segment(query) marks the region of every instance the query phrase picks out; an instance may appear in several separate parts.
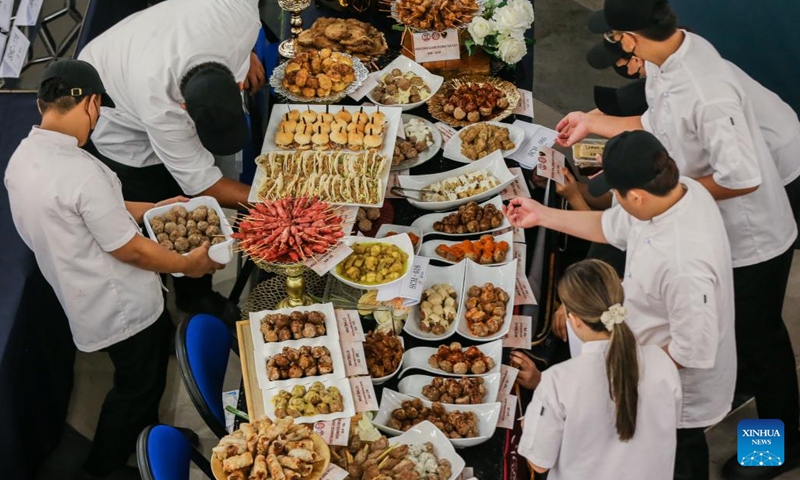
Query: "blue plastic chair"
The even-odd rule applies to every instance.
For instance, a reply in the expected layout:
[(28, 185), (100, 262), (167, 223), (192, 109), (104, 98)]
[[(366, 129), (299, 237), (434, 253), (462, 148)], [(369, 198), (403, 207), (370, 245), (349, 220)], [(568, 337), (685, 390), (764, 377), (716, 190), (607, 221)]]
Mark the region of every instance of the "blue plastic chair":
[(195, 463), (208, 478), (214, 478), (209, 461), (198, 451), (192, 447), (187, 439), (180, 431), (171, 426), (158, 424), (146, 427), (138, 437), (137, 446), (137, 463), (142, 480), (189, 480), (190, 463)]
[(234, 343), (234, 338), (230, 330), (220, 319), (208, 314), (198, 314), (181, 324), (176, 334), (176, 353), (183, 382), (196, 409), (210, 429), (220, 438), (227, 435), (222, 401), (223, 383), (229, 357), (229, 353), (232, 349), (238, 356), (238, 349)]

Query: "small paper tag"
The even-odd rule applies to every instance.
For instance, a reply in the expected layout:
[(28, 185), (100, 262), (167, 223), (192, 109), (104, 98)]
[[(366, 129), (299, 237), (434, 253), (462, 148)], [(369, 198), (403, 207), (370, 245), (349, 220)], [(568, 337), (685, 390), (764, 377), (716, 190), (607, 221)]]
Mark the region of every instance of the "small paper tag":
[(378, 82), (379, 72), (375, 72), (368, 75), (364, 81), (361, 87), (354, 92), (348, 95), (356, 101), (359, 101), (363, 98), (376, 87)]
[(357, 377), (351, 378), (349, 380), (355, 404), (355, 411), (359, 413), (367, 411), (375, 411), (379, 409), (379, 405), (377, 400), (377, 396), (371, 378), (367, 376), (361, 376)]
[(474, 477), (474, 469), (471, 467), (464, 467), (461, 474), (457, 477), (456, 476), (456, 480), (468, 480)]
[(386, 189), (385, 198), (402, 198), (398, 196), (391, 193), (391, 188), (395, 186), (399, 187), (400, 185), (398, 180), (398, 176), (403, 175), (409, 175), (410, 171), (409, 169), (404, 169), (406, 170), (391, 171), (387, 180), (387, 185)]
[(440, 121), (433, 124), (440, 132), (442, 136), (442, 145), (446, 144), (457, 132), (456, 130), (443, 122)]
[(521, 168), (517, 167), (513, 167), (508, 169), (517, 179), (509, 185), (501, 194), (501, 198), (504, 200), (510, 200), (519, 197), (530, 197), (530, 192), (528, 188)]
[(503, 339), (503, 348), (531, 349), (532, 330), (532, 317), (520, 315), (513, 315), (508, 334)]
[(510, 394), (512, 390), (519, 371), (518, 369), (502, 363), (501, 368), (501, 375), (500, 386), (498, 396), (498, 402)]
[(517, 88), (520, 95), (520, 100), (517, 107), (513, 112), (516, 115), (520, 115), (528, 117), (532, 119), (534, 118), (533, 101), (532, 92), (528, 90)]
[(555, 143), (558, 133), (555, 131), (545, 127), (520, 120), (516, 120), (513, 125), (522, 129), (525, 133), (525, 138), (521, 147), (515, 152), (508, 157), (519, 162), (522, 167), (528, 169), (532, 169), (536, 166), (538, 157), (539, 149), (546, 146), (549, 147)]
[(454, 29), (449, 29), (442, 32), (422, 32), (413, 34), (414, 52), (414, 59), (419, 63), (460, 59), (460, 49), (458, 36), (458, 32)]
[(561, 185), (565, 184), (565, 179), (563, 169), (565, 165), (565, 156), (559, 152), (549, 147), (542, 147), (539, 152), (538, 157), (537, 174), (542, 177), (551, 179)]
[(344, 446), (348, 445), (351, 417), (317, 422), (313, 426), (315, 432), (329, 445)]
[(520, 243), (513, 243), (513, 254), (517, 261), (514, 304), (515, 306), (524, 305), (536, 305), (537, 303), (530, 284), (526, 271), (526, 253), (527, 245)]
[(415, 305), (420, 302), (423, 289), (425, 274), (430, 260), (427, 257), (415, 256), (410, 272), (402, 281), (389, 285), (386, 287), (378, 289), (377, 298), (378, 301), (387, 301), (398, 297), (413, 301)]
[(15, 19), (15, 25), (22, 26), (33, 26), (37, 24), (39, 16), (44, 0), (21, 0), (17, 12)]
[(341, 342), (363, 342), (365, 338), (358, 311), (354, 310), (347, 310), (337, 309), (335, 311), (338, 327)]
[[(11, 27), (11, 19), (13, 10), (14, 0), (0, 0), (0, 32), (8, 32)], [(0, 45), (0, 55), (2, 55), (3, 49)]]
[(525, 243), (526, 241), (524, 229), (516, 228), (518, 227), (513, 227), (513, 242), (516, 243)]
[(406, 139), (405, 130), (405, 126), (402, 117), (398, 123), (397, 136), (397, 137), (402, 139)]
[(497, 427), (500, 428), (511, 429), (514, 425), (514, 421), (516, 414), (516, 409), (517, 397), (514, 395), (510, 395), (503, 399), (500, 412), (500, 416), (498, 420)]
[(313, 260), (308, 260), (303, 263), (309, 266), (317, 275), (322, 276), (331, 270), (354, 251), (344, 243), (339, 243), (338, 245)]
[(343, 469), (332, 462), (328, 464), (328, 468), (324, 471), (320, 480), (343, 480), (348, 477), (349, 473), (348, 471)]
[(25, 63), (30, 45), (30, 41), (15, 24), (10, 31), (0, 65), (0, 78), (18, 78)]
[(363, 343), (359, 342), (348, 342), (341, 344), (342, 351), (346, 372), (346, 376), (350, 377), (362, 375), (368, 375), (368, 371), (365, 358), (365, 353), (363, 347)]

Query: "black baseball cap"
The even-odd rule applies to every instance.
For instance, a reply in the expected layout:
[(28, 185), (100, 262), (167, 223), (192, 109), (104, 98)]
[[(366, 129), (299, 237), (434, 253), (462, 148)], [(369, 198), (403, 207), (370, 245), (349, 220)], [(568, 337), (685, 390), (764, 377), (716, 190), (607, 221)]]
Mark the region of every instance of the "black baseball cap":
[(642, 115), (648, 108), (645, 92), (645, 84), (646, 80), (642, 78), (629, 83), (623, 86), (618, 88), (598, 86), (594, 86), (594, 98), (596, 107), (602, 112), (607, 115), (624, 117)]
[(197, 72), (186, 83), (183, 94), (187, 112), (194, 122), (201, 143), (211, 154), (222, 155), (231, 155), (242, 149), (249, 135), (240, 89), (231, 73), (221, 69), (211, 68)]
[(589, 191), (592, 196), (600, 196), (612, 189), (628, 190), (642, 187), (654, 179), (660, 174), (660, 170), (655, 168), (653, 164), (657, 154), (666, 150), (656, 137), (644, 130), (624, 132), (614, 137), (607, 142), (603, 154), (603, 171), (589, 181)]
[(625, 52), (619, 43), (612, 43), (604, 40), (596, 45), (586, 53), (586, 61), (594, 68), (600, 70), (614, 66), (620, 58), (630, 58), (632, 54)]
[(605, 0), (603, 9), (595, 12), (590, 15), (588, 23), (588, 27), (591, 32), (600, 34), (608, 32), (613, 30), (618, 31), (628, 31), (633, 32), (640, 31), (652, 26), (652, 14), (656, 5), (665, 0)]
[(43, 72), (39, 80), (38, 97), (42, 98), (43, 94), (42, 85), (47, 81), (58, 77), (65, 85), (64, 92), (57, 92), (58, 97), (70, 96), (75, 97), (81, 97), (94, 94), (101, 95), (101, 105), (105, 107), (114, 108), (115, 104), (106, 91), (98, 73), (92, 65), (82, 60), (65, 59), (52, 62)]

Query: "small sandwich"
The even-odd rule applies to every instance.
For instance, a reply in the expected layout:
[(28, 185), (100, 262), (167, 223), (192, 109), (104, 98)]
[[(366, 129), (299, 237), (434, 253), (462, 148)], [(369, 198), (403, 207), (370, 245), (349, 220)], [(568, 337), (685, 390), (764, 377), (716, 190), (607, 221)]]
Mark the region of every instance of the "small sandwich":
[(369, 116), (365, 113), (361, 112), (357, 112), (353, 117), (353, 122), (360, 124), (365, 124), (369, 123)]
[(299, 120), (301, 115), (299, 110), (294, 109), (296, 110), (290, 110), (288, 113), (284, 114), (283, 119), (289, 121), (295, 121), (295, 122)]
[(312, 124), (316, 122), (317, 120), (317, 116), (318, 116), (316, 112), (309, 110), (308, 110), (301, 113), (301, 118), (306, 122), (304, 123)]
[(277, 133), (275, 141), (278, 148), (284, 149), (288, 149), (294, 141), (294, 134), (290, 131), (282, 130)]
[(314, 150), (320, 151), (329, 149), (329, 137), (328, 133), (326, 133), (320, 130), (312, 136), (311, 141), (312, 141)]
[(345, 122), (341, 120), (337, 120), (330, 124), (331, 131), (332, 133), (337, 132), (346, 132), (348, 124)]
[(318, 121), (312, 125), (312, 127), (313, 131), (317, 133), (320, 132), (327, 134), (331, 133), (331, 128), (330, 124), (322, 121)]
[(365, 126), (364, 131), (365, 135), (381, 135), (383, 130), (382, 126), (374, 123), (370, 123)]
[(293, 120), (284, 120), (279, 124), (278, 129), (279, 131), (286, 132), (293, 132), (296, 130), (297, 122)]
[(322, 113), (318, 115), (318, 122), (320, 121), (328, 124), (332, 123), (335, 119), (333, 115), (329, 113)]
[(295, 133), (294, 140), (297, 145), (297, 149), (302, 151), (305, 150), (309, 150), (311, 147), (311, 135), (307, 133)]
[(313, 128), (312, 124), (301, 121), (297, 125), (296, 130), (295, 128), (295, 133), (302, 133), (310, 135), (313, 134)]
[(356, 132), (360, 133), (364, 133), (365, 129), (365, 124), (361, 124), (356, 122), (357, 121), (354, 121), (347, 125), (347, 132), (350, 133)]
[(375, 124), (379, 126), (383, 126), (386, 122), (386, 117), (384, 113), (379, 111), (377, 111), (370, 115), (370, 123)]
[(364, 137), (362, 133), (356, 132), (348, 133), (348, 149), (355, 151), (359, 151), (363, 149), (364, 143)]
[(378, 135), (366, 135), (363, 139), (363, 143), (366, 148), (371, 150), (372, 149), (377, 149), (381, 147), (382, 141), (382, 137)]
[(344, 106), (340, 111), (335, 114), (335, 118), (336, 120), (340, 120), (346, 123), (348, 123), (351, 121), (352, 117), (349, 111), (345, 110)]
[(346, 148), (348, 141), (348, 134), (341, 130), (337, 131), (333, 131), (329, 137), (333, 148), (340, 149)]

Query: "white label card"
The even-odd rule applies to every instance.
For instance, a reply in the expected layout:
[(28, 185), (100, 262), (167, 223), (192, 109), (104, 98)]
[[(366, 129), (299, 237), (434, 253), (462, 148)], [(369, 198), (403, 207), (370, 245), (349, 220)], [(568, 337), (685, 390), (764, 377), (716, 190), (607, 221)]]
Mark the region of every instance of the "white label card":
[(368, 75), (364, 81), (361, 87), (354, 92), (348, 95), (356, 101), (359, 101), (363, 98), (376, 87), (378, 82), (379, 72), (375, 72)]
[(44, 0), (21, 0), (17, 12), (15, 20), (15, 25), (24, 26), (32, 26), (36, 25), (42, 5)]
[(326, 470), (324, 471), (320, 480), (343, 480), (348, 477), (349, 473), (348, 471), (343, 469), (332, 462), (331, 462)]
[(517, 397), (514, 395), (510, 395), (505, 398), (502, 401), (500, 416), (498, 420), (497, 427), (500, 428), (511, 429), (514, 425), (514, 420), (516, 416), (516, 409)]
[(516, 115), (520, 115), (528, 117), (532, 119), (534, 118), (533, 101), (532, 92), (528, 90), (517, 88), (520, 95), (520, 100), (517, 108), (512, 112)]
[(516, 228), (518, 227), (513, 227), (513, 242), (518, 243), (525, 243), (526, 241), (524, 229)]
[(471, 467), (464, 467), (461, 474), (455, 479), (458, 480), (468, 480), (474, 477), (474, 469)]
[[(398, 297), (404, 299), (403, 305), (414, 305), (420, 302), (421, 298), (426, 271), (430, 261), (427, 257), (415, 256), (409, 274), (402, 280), (383, 288), (378, 289), (377, 298), (378, 301), (387, 301)], [(412, 302), (406, 302), (405, 300), (409, 300)]]
[[(0, 31), (4, 32), (8, 32), (11, 27), (11, 20), (13, 9), (14, 0), (0, 0)], [(0, 47), (0, 56), (3, 51), (3, 47)]]
[(519, 372), (520, 371), (516, 368), (504, 364), (501, 367), (501, 375), (500, 386), (498, 396), (498, 401), (510, 395)]
[(442, 145), (446, 144), (457, 132), (454, 128), (440, 121), (435, 123), (434, 124), (440, 132), (442, 136)]
[(376, 393), (371, 378), (367, 376), (361, 376), (348, 379), (350, 383), (355, 405), (355, 411), (359, 413), (367, 411), (375, 411), (379, 409), (379, 406)]
[(520, 120), (516, 120), (513, 125), (522, 129), (525, 133), (525, 138), (521, 147), (515, 152), (508, 157), (519, 162), (522, 167), (528, 169), (532, 169), (538, 164), (538, 156), (540, 148), (545, 147), (551, 147), (555, 143), (558, 133), (555, 131), (545, 127)]
[(454, 29), (449, 29), (442, 32), (422, 32), (413, 34), (414, 54), (415, 61), (419, 63), (460, 59), (460, 49), (458, 36), (458, 32)]
[(391, 192), (391, 188), (395, 186), (399, 187), (400, 185), (398, 179), (398, 175), (409, 175), (410, 171), (408, 168), (404, 170), (396, 171), (391, 171), (387, 180), (387, 184), (386, 189), (385, 198), (401, 198)]
[(366, 358), (362, 342), (343, 342), (341, 345), (346, 372), (346, 376), (351, 377), (353, 376), (368, 375), (368, 371), (366, 363)]
[(503, 338), (503, 348), (531, 349), (532, 330), (532, 316), (514, 315), (509, 329), (509, 333)]
[(2, 58), (5, 46), (7, 41), (8, 35), (3, 33), (0, 33), (0, 61)]
[(508, 169), (517, 179), (501, 192), (501, 198), (504, 200), (510, 200), (519, 197), (530, 197), (530, 191), (526, 183), (522, 169), (518, 167), (513, 167)]
[(328, 445), (347, 446), (349, 437), (351, 418), (345, 418), (341, 419), (338, 419), (316, 422), (313, 427), (315, 433), (317, 433)]
[(18, 78), (25, 63), (30, 42), (20, 29), (15, 26), (13, 26), (6, 44), (6, 47), (0, 65), (0, 78)]
[(341, 342), (363, 342), (365, 337), (358, 311), (354, 310), (347, 310), (337, 309), (335, 311), (340, 339)]
[(405, 130), (405, 125), (402, 119), (403, 118), (398, 122), (397, 137), (402, 139), (406, 139)]
[(516, 274), (514, 306), (525, 305), (536, 305), (537, 303), (531, 287), (530, 282), (526, 273), (526, 257), (527, 245), (520, 243), (513, 243), (513, 256), (518, 260)]
[(313, 260), (308, 260), (303, 263), (308, 266), (316, 273), (320, 276), (322, 276), (331, 270), (353, 252), (351, 248), (343, 243), (339, 243), (337, 246)]
[(538, 157), (538, 162), (536, 171), (539, 176), (553, 180), (560, 185), (564, 185), (565, 181), (563, 170), (565, 163), (565, 156), (559, 152), (549, 147), (542, 147), (539, 152)]

